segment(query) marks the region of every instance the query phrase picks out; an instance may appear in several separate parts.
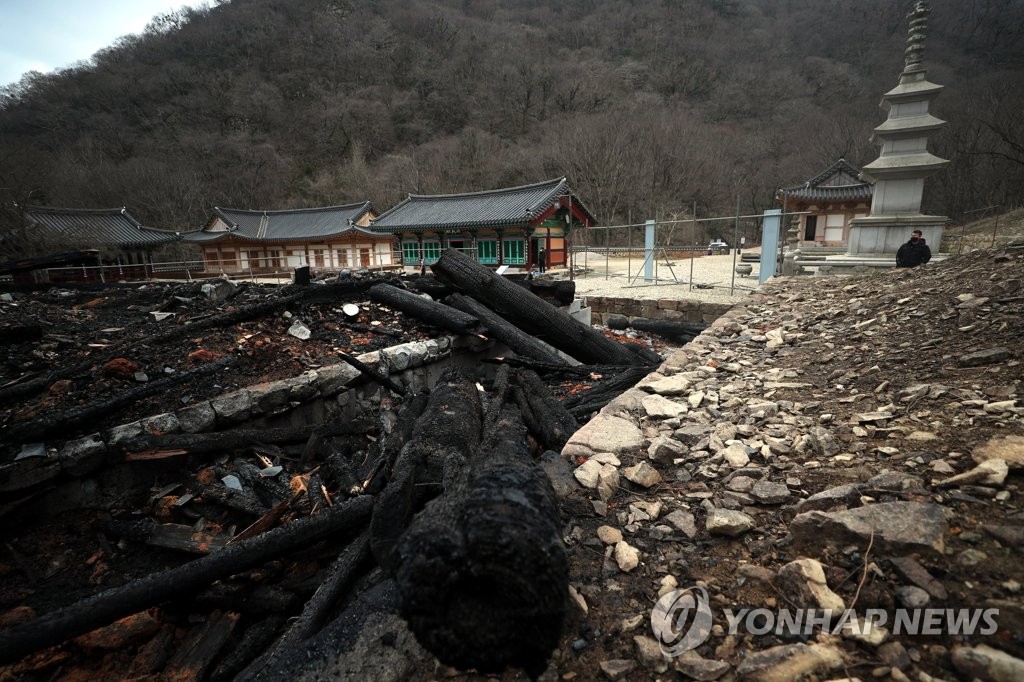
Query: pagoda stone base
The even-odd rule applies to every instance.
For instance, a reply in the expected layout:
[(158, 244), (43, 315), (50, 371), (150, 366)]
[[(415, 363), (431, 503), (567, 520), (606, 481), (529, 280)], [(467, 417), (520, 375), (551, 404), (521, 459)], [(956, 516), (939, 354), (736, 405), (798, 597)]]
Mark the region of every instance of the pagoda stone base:
[(891, 255), (894, 260), (898, 248), (910, 239), (911, 232), (915, 230), (921, 231), (934, 256), (938, 251), (941, 241), (946, 220), (943, 216), (910, 215), (912, 216), (884, 216), (857, 218), (851, 221), (851, 225), (847, 250), (847, 257), (862, 256), (870, 259), (884, 255)]

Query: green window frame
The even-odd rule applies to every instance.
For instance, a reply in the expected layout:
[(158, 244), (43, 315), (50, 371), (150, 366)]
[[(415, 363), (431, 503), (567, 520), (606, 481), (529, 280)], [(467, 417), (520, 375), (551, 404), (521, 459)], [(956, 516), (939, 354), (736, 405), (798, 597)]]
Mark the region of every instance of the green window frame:
[(404, 265), (418, 265), (420, 257), (419, 242), (407, 242), (402, 242), (402, 257)]
[(498, 263), (497, 252), (497, 245), (496, 240), (491, 239), (489, 240), (479, 240), (477, 243), (477, 259), (479, 263), (489, 265)]
[(522, 265), (526, 263), (525, 252), (525, 243), (523, 239), (511, 239), (502, 241), (502, 263), (510, 265)]
[(440, 242), (436, 241), (425, 241), (423, 244), (423, 257), (426, 264), (433, 264), (440, 258), (441, 252)]

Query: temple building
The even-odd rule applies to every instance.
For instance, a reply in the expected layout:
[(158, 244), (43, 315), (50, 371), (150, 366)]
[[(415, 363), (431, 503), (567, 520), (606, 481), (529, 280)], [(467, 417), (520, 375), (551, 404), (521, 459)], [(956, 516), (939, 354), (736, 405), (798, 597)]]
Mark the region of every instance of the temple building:
[(860, 170), (841, 157), (828, 168), (800, 184), (779, 189), (776, 194), (776, 199), (786, 213), (799, 214), (798, 239), (800, 246), (845, 247), (848, 241), (851, 221), (866, 216), (871, 205), (873, 188), (871, 184), (859, 178)]
[(429, 265), (437, 261), (445, 249), (459, 249), (482, 264), (535, 269), (543, 258), (545, 267), (562, 267), (568, 264), (567, 239), (575, 226), (590, 227), (596, 224), (595, 218), (574, 193), (564, 177), (528, 185), (469, 193), (437, 195), (411, 195), (375, 219), (370, 226), (374, 232), (395, 235), (400, 243), (402, 261), (406, 266)]

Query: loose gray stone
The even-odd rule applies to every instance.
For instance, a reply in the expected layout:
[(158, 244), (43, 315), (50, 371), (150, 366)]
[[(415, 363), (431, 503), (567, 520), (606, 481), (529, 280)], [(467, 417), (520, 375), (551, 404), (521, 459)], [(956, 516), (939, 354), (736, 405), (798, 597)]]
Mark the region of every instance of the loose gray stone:
[(775, 582), (779, 590), (798, 605), (805, 608), (818, 608), (840, 612), (846, 609), (842, 598), (828, 587), (822, 564), (814, 559), (804, 558), (787, 563), (779, 571)]
[(308, 340), (312, 333), (308, 327), (297, 319), (289, 328), (286, 332), (290, 335), (301, 340)]
[(687, 451), (686, 447), (676, 440), (667, 436), (659, 436), (652, 440), (651, 444), (648, 448), (648, 457), (659, 464), (671, 465), (677, 459), (684, 457)]
[(711, 426), (706, 424), (687, 424), (673, 432), (673, 437), (685, 445), (693, 447), (702, 440), (713, 430)]
[(940, 600), (947, 600), (948, 594), (943, 584), (931, 575), (921, 564), (911, 557), (892, 557), (890, 561), (900, 574), (917, 586), (925, 590), (933, 597)]
[(706, 520), (705, 527), (709, 534), (733, 537), (740, 535), (754, 528), (756, 524), (753, 518), (743, 512), (724, 509), (714, 509), (709, 512)]
[(780, 504), (784, 502), (789, 498), (790, 494), (788, 487), (782, 484), (772, 482), (762, 479), (755, 484), (750, 490), (750, 495), (763, 504)]
[(960, 646), (954, 647), (952, 654), (952, 661), (954, 666), (969, 679), (976, 679), (993, 682), (1018, 682), (1024, 679), (1024, 661), (992, 647), (982, 644), (974, 647)]
[(798, 512), (816, 511), (827, 511), (841, 507), (858, 506), (861, 495), (860, 487), (855, 484), (846, 484), (819, 492), (798, 503), (796, 508)]
[(671, 400), (660, 395), (653, 395), (642, 398), (641, 403), (647, 415), (652, 418), (667, 419), (677, 417), (687, 413), (688, 409), (686, 405)]
[(628, 674), (633, 671), (636, 665), (635, 661), (626, 659), (612, 659), (600, 662), (600, 667), (603, 673), (611, 680), (616, 680), (625, 679)]
[(591, 489), (596, 489), (598, 485), (601, 469), (603, 465), (601, 463), (591, 459), (579, 466), (573, 473), (577, 481), (586, 488)]
[(589, 456), (596, 452), (610, 452), (618, 454), (640, 448), (644, 442), (643, 434), (632, 421), (619, 417), (598, 415), (572, 435), (562, 452), (566, 457)]
[(615, 544), (614, 551), (614, 557), (619, 568), (624, 572), (629, 572), (636, 568), (639, 564), (640, 556), (640, 551), (623, 540)]
[(711, 660), (700, 657), (696, 652), (691, 650), (686, 652), (675, 659), (674, 664), (675, 669), (686, 677), (701, 682), (711, 682), (720, 678), (732, 667), (726, 661)]
[(914, 585), (909, 585), (900, 587), (895, 590), (895, 594), (900, 603), (907, 608), (912, 609), (924, 608), (930, 601), (930, 596), (927, 591)]
[(635, 650), (640, 663), (647, 668), (659, 673), (667, 671), (669, 657), (662, 652), (661, 644), (656, 640), (648, 636), (636, 635), (633, 638)]
[(726, 484), (726, 488), (731, 491), (748, 493), (754, 486), (757, 480), (748, 476), (740, 475), (741, 476), (730, 477)]
[(944, 549), (944, 535), (948, 526), (942, 509), (939, 505), (900, 501), (875, 504), (854, 509), (828, 513), (813, 511), (800, 514), (794, 518), (790, 525), (790, 530), (796, 543), (865, 544), (873, 537), (873, 546), (880, 552), (898, 552), (918, 550), (928, 550), (942, 553)]
[(1018, 435), (996, 436), (972, 451), (972, 458), (978, 463), (991, 459), (1003, 459), (1011, 469), (1024, 469), (1024, 436)]
[(922, 480), (919, 478), (906, 473), (900, 472), (884, 471), (872, 477), (862, 485), (862, 490), (871, 491), (879, 490), (882, 491), (899, 492), (922, 487)]
[(660, 473), (644, 460), (637, 464), (623, 469), (622, 472), (626, 479), (645, 488), (649, 488), (662, 483), (662, 477)]
[(995, 538), (1008, 547), (1020, 550), (1024, 547), (1024, 526), (1016, 525), (983, 525), (983, 530), (990, 535)]
[(746, 466), (750, 461), (749, 453), (747, 447), (741, 443), (734, 443), (719, 452), (733, 468), (740, 468)]
[(838, 668), (843, 665), (844, 661), (841, 651), (834, 646), (822, 644), (807, 645), (798, 643), (778, 646), (749, 654), (737, 668), (737, 672), (745, 682), (790, 682), (794, 680), (803, 679), (810, 674), (819, 673)]
[(675, 375), (641, 386), (645, 389), (662, 396), (679, 395), (689, 392), (692, 382), (691, 380), (681, 375)]
[(996, 347), (961, 356), (958, 361), (959, 366), (964, 367), (975, 367), (999, 363), (1010, 359), (1013, 356), (1009, 349), (1001, 347)]
[(620, 474), (618, 468), (609, 464), (603, 464), (599, 473), (599, 477), (597, 489), (601, 500), (606, 502), (612, 498), (618, 489), (620, 481)]
[(842, 446), (828, 430), (819, 426), (815, 426), (809, 431), (808, 436), (812, 447), (815, 453), (821, 456), (830, 457), (835, 455), (842, 451)]
[(946, 487), (969, 484), (992, 485), (1002, 485), (1010, 471), (1007, 462), (1001, 459), (987, 459), (973, 469), (958, 475), (953, 476), (937, 483), (938, 487)]
[(698, 531), (695, 523), (695, 519), (692, 513), (682, 510), (675, 510), (664, 517), (664, 520), (671, 524), (675, 528), (686, 535), (689, 539), (696, 537)]

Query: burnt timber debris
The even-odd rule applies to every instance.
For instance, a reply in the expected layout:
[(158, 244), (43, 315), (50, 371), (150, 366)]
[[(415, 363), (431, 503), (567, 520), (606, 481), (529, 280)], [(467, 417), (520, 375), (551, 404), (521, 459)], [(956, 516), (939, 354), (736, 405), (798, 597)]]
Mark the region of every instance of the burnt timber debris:
[[(573, 298), (571, 283), (509, 282), (448, 258), (441, 278), (381, 276), (287, 288), (271, 299), (251, 301), (259, 287), (240, 286), (222, 295), (219, 304), (200, 313), (181, 287), (158, 294), (137, 312), (171, 312), (177, 324), (149, 333), (145, 345), (193, 342), (209, 330), (251, 329), (264, 316), (297, 316), (346, 333), (393, 342), (402, 323), (323, 314), (343, 301), (365, 299), (419, 321), (418, 329), (462, 334), (503, 344), (512, 352), (480, 367), (479, 377), (451, 368), (426, 393), (415, 391), (337, 347), (331, 356), (356, 368), (365, 381), (384, 387), (379, 414), (365, 408), (362, 419), (295, 426), (229, 425), (198, 433), (143, 433), (89, 453), (73, 463), (23, 454), (38, 442), (52, 445), (112, 422), (122, 407), (212, 382), (239, 362), (237, 353), (134, 386), (127, 380), (93, 404), (30, 411), (26, 418), (12, 419), (14, 405), (49, 395), (53, 385), (81, 379), (99, 366), (131, 354), (134, 338), (104, 340), (83, 360), (17, 377), (0, 386), (0, 406), (9, 406), (0, 428), (0, 518), (18, 525), (76, 481), (98, 480), (109, 487), (134, 466), (162, 476), (178, 473), (179, 481), (126, 502), (87, 501), (102, 508), (90, 532), (100, 542), (98, 572), (108, 563), (159, 550), (153, 571), (134, 571), (100, 592), (80, 587), (20, 613), (0, 635), (0, 664), (25, 673), (81, 664), (90, 654), (75, 642), (88, 633), (112, 632), (146, 613), (148, 640), (137, 646), (131, 670), (181, 673), (192, 679), (283, 679), (294, 673), (297, 657), (363, 609), (400, 613), (419, 642), (446, 665), (495, 672), (517, 666), (536, 678), (561, 637), (568, 590), (568, 563), (562, 542), (559, 504), (548, 479), (534, 459), (540, 452), (560, 449), (585, 418), (647, 374), (658, 354), (612, 340), (551, 305)], [(40, 334), (8, 334), (11, 347), (48, 339), (48, 324)], [(297, 562), (308, 567), (304, 580), (289, 579), (286, 567)], [(187, 613), (208, 609), (203, 626), (188, 626)], [(46, 584), (23, 563), (30, 583)], [(562, 396), (567, 381), (584, 389)], [(420, 296), (427, 289), (443, 303)]]

